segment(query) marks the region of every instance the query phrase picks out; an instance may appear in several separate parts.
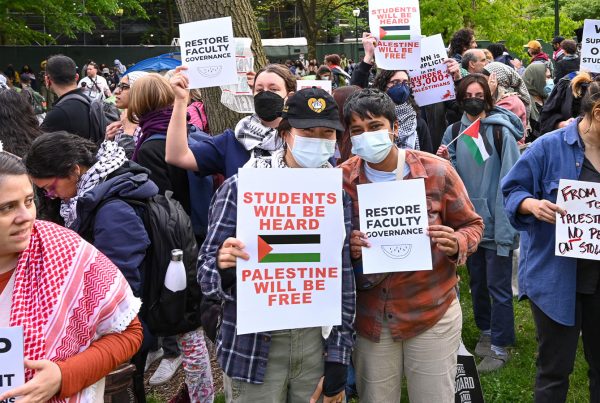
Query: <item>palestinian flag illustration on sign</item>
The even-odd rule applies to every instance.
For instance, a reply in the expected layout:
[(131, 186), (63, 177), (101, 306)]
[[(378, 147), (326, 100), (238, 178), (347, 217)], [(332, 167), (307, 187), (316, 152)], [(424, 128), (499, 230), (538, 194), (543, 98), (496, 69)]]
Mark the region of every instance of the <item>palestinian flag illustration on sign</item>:
[(398, 26), (380, 26), (380, 40), (410, 40), (411, 38), (410, 33), (409, 35), (410, 29), (410, 25), (400, 25)]
[(258, 261), (261, 263), (286, 263), (309, 262), (320, 262), (321, 258), (318, 248), (320, 244), (320, 234), (308, 234), (306, 235), (258, 235)]

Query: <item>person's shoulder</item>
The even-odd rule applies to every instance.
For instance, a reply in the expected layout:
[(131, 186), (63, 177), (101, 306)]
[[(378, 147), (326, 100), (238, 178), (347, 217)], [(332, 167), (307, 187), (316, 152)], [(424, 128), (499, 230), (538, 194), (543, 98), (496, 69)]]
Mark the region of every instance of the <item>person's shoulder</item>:
[(63, 248), (68, 245), (73, 246), (83, 239), (77, 234), (77, 233), (63, 226), (48, 221), (40, 220), (36, 220), (34, 223), (34, 231), (41, 241), (46, 247), (58, 247)]

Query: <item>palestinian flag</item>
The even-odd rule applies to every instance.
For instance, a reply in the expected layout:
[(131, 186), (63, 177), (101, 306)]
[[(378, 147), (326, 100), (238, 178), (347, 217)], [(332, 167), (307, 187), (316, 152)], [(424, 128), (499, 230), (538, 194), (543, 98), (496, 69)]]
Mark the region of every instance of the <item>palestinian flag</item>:
[(467, 148), (472, 155), (476, 162), (483, 164), (490, 156), (485, 146), (485, 143), (482, 136), (479, 132), (480, 128), (480, 120), (479, 118), (469, 126), (469, 127), (465, 129), (461, 136), (462, 141), (467, 147)]
[(379, 31), (380, 35), (380, 40), (410, 40), (411, 38), (410, 33), (409, 35), (410, 29), (410, 25), (400, 25), (398, 26), (381, 26)]
[(320, 234), (309, 234), (307, 235), (258, 235), (258, 261), (261, 263), (286, 263), (309, 262), (320, 262), (320, 253), (315, 251), (320, 243)]

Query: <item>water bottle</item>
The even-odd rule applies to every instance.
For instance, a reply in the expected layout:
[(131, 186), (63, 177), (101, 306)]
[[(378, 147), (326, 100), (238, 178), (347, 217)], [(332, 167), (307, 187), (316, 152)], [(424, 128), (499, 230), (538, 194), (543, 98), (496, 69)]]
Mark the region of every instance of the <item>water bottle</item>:
[(186, 289), (186, 273), (185, 268), (183, 262), (183, 251), (179, 249), (175, 249), (171, 251), (171, 260), (167, 269), (165, 280), (164, 284), (167, 289), (173, 292), (181, 291)]

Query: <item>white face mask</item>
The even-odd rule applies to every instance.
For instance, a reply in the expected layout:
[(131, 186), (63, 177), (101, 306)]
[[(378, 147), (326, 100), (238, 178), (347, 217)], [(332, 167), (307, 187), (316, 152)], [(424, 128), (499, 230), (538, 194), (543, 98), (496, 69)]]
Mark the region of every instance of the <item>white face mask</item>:
[(378, 131), (369, 132), (365, 132), (359, 135), (352, 136), (351, 141), (353, 146), (351, 150), (353, 154), (357, 155), (367, 162), (374, 163), (379, 163), (387, 157), (391, 150), (393, 143), (390, 138), (390, 134), (386, 128)]
[(335, 140), (331, 140), (305, 137), (294, 135), (294, 144), (291, 152), (296, 162), (303, 168), (318, 168), (322, 166), (334, 155), (336, 142)]

